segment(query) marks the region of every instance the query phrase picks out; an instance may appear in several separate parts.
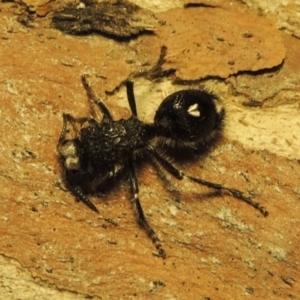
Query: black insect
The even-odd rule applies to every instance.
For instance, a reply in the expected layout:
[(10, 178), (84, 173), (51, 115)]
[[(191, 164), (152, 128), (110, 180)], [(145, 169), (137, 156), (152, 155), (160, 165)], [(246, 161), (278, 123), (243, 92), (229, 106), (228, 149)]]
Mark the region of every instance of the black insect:
[[(153, 123), (145, 123), (138, 119), (132, 81), (126, 83), (128, 101), (132, 114), (130, 119), (114, 121), (109, 111), (102, 101), (98, 100), (88, 82), (88, 75), (83, 75), (82, 82), (88, 95), (94, 117), (80, 118), (75, 118), (69, 114), (63, 114), (63, 128), (59, 139), (58, 148), (61, 157), (66, 185), (72, 193), (94, 211), (99, 211), (88, 198), (89, 194), (96, 194), (119, 174), (129, 178), (131, 194), (131, 201), (135, 210), (138, 223), (147, 233), (157, 249), (160, 256), (165, 257), (165, 253), (156, 234), (147, 221), (139, 199), (139, 189), (134, 165), (136, 156), (141, 153), (149, 156), (166, 171), (179, 180), (186, 179), (220, 192), (225, 192), (249, 204), (261, 212), (265, 216), (269, 215), (267, 211), (258, 203), (247, 197), (239, 190), (225, 187), (220, 184), (210, 182), (190, 176), (175, 167), (163, 153), (161, 149), (162, 145), (168, 145), (174, 147), (186, 147), (194, 149), (204, 148), (219, 136), (222, 130), (225, 109), (217, 110), (214, 95), (200, 90), (184, 90), (176, 92), (164, 99), (157, 111)], [(102, 121), (98, 120), (99, 109), (102, 114)]]

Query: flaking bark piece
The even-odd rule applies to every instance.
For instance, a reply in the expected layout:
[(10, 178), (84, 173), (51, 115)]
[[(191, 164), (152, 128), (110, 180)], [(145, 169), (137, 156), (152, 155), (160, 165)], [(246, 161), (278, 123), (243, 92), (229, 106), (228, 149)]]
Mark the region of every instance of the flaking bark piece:
[[(160, 43), (167, 47), (166, 55), (161, 68), (162, 75), (168, 70), (176, 70), (174, 77), (179, 81), (196, 80), (212, 77), (225, 78), (240, 72), (254, 72), (279, 66), (285, 58), (285, 48), (282, 42), (281, 35), (272, 22), (245, 9), (239, 5), (222, 7), (203, 7), (177, 8), (155, 15), (166, 24), (157, 28), (154, 36), (145, 36), (141, 37), (142, 42), (138, 45), (140, 53), (149, 52)], [(155, 45), (155, 37), (157, 42)]]
[(127, 1), (122, 1), (107, 1), (99, 3), (92, 1), (86, 4), (82, 3), (76, 6), (71, 5), (60, 11), (55, 13), (52, 20), (54, 27), (66, 33), (76, 35), (81, 35), (95, 33), (101, 33), (103, 34), (121, 38), (128, 38), (137, 35), (142, 32), (150, 31), (154, 31), (156, 19), (152, 13), (134, 4)]
[(184, 0), (184, 7), (194, 6), (219, 7), (224, 7), (230, 5), (229, 1), (227, 0)]

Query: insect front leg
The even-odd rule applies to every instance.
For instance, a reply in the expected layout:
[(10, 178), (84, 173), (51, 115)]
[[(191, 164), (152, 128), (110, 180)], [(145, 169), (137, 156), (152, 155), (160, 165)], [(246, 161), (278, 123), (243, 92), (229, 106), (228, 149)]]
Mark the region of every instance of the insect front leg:
[(220, 184), (215, 183), (206, 181), (199, 178), (194, 177), (187, 175), (183, 172), (175, 167), (168, 161), (162, 156), (153, 149), (148, 147), (148, 150), (152, 155), (164, 169), (179, 180), (188, 179), (199, 184), (215, 190), (219, 192), (223, 192), (224, 191), (236, 198), (241, 200), (245, 202), (253, 207), (262, 213), (265, 217), (268, 215), (268, 211), (262, 206), (251, 198), (250, 197), (246, 197), (242, 191), (235, 189), (226, 187)]
[(130, 158), (129, 165), (129, 176), (130, 184), (132, 195), (131, 202), (133, 205), (137, 220), (139, 224), (146, 232), (152, 241), (158, 251), (159, 255), (163, 258), (165, 258), (166, 254), (155, 232), (151, 227), (148, 222), (144, 214), (139, 198), (139, 191), (138, 184), (132, 160)]
[(91, 107), (92, 109), (93, 107), (92, 103), (93, 104), (96, 104), (99, 108), (100, 110), (103, 114), (106, 119), (106, 120), (111, 121), (113, 120), (111, 115), (108, 109), (104, 103), (99, 99), (96, 96), (88, 81), (88, 79), (89, 75), (85, 74), (81, 76), (82, 83), (87, 93), (89, 100), (91, 100), (93, 101), (90, 101)]

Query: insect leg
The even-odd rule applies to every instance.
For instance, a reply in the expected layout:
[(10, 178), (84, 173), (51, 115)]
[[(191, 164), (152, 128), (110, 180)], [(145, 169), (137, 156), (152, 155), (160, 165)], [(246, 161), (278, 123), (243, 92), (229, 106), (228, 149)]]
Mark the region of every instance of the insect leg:
[(251, 198), (250, 197), (246, 197), (242, 191), (235, 189), (226, 187), (220, 184), (215, 183), (206, 181), (199, 178), (194, 177), (187, 175), (183, 172), (175, 167), (168, 161), (162, 156), (153, 149), (149, 148), (148, 150), (163, 168), (175, 177), (180, 180), (184, 179), (185, 178), (204, 186), (211, 188), (220, 192), (224, 191), (236, 198), (241, 200), (245, 202), (253, 207), (262, 213), (265, 217), (268, 215), (268, 211), (262, 206)]
[(90, 99), (96, 104), (97, 104), (99, 108), (106, 118), (111, 121), (112, 119), (112, 117), (108, 109), (102, 101), (97, 98), (89, 83), (88, 82), (87, 78), (90, 77), (86, 74), (85, 74), (81, 76), (82, 82), (82, 83), (86, 91), (89, 98)]
[(251, 197), (246, 197), (242, 191), (235, 189), (222, 186), (222, 185), (206, 181), (205, 181), (201, 179), (190, 176), (185, 176), (190, 180), (202, 185), (212, 188), (219, 191), (227, 191), (230, 195), (247, 203), (252, 206), (256, 209), (260, 211), (265, 217), (268, 216), (268, 211), (262, 206), (258, 202), (254, 201)]
[(129, 178), (130, 182), (131, 190), (133, 196), (131, 200), (132, 203), (134, 208), (138, 223), (146, 232), (152, 241), (158, 251), (160, 257), (166, 258), (166, 254), (160, 243), (159, 239), (156, 234), (147, 221), (142, 208), (139, 198), (139, 189), (134, 167), (131, 159), (130, 158), (129, 165)]
[(134, 89), (133, 87), (134, 85), (132, 81), (127, 81), (126, 84), (127, 97), (130, 108), (133, 116), (137, 117), (136, 101), (135, 98), (134, 93)]

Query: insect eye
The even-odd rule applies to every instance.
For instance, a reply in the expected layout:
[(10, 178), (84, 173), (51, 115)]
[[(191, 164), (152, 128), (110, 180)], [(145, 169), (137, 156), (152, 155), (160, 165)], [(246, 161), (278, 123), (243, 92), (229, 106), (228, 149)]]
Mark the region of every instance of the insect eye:
[(154, 121), (159, 128), (162, 135), (168, 138), (180, 140), (189, 142), (198, 141), (210, 135), (216, 128), (220, 122), (220, 116), (216, 108), (215, 101), (215, 96), (206, 92), (197, 90), (181, 90), (183, 91), (176, 92), (164, 99), (157, 111)]

